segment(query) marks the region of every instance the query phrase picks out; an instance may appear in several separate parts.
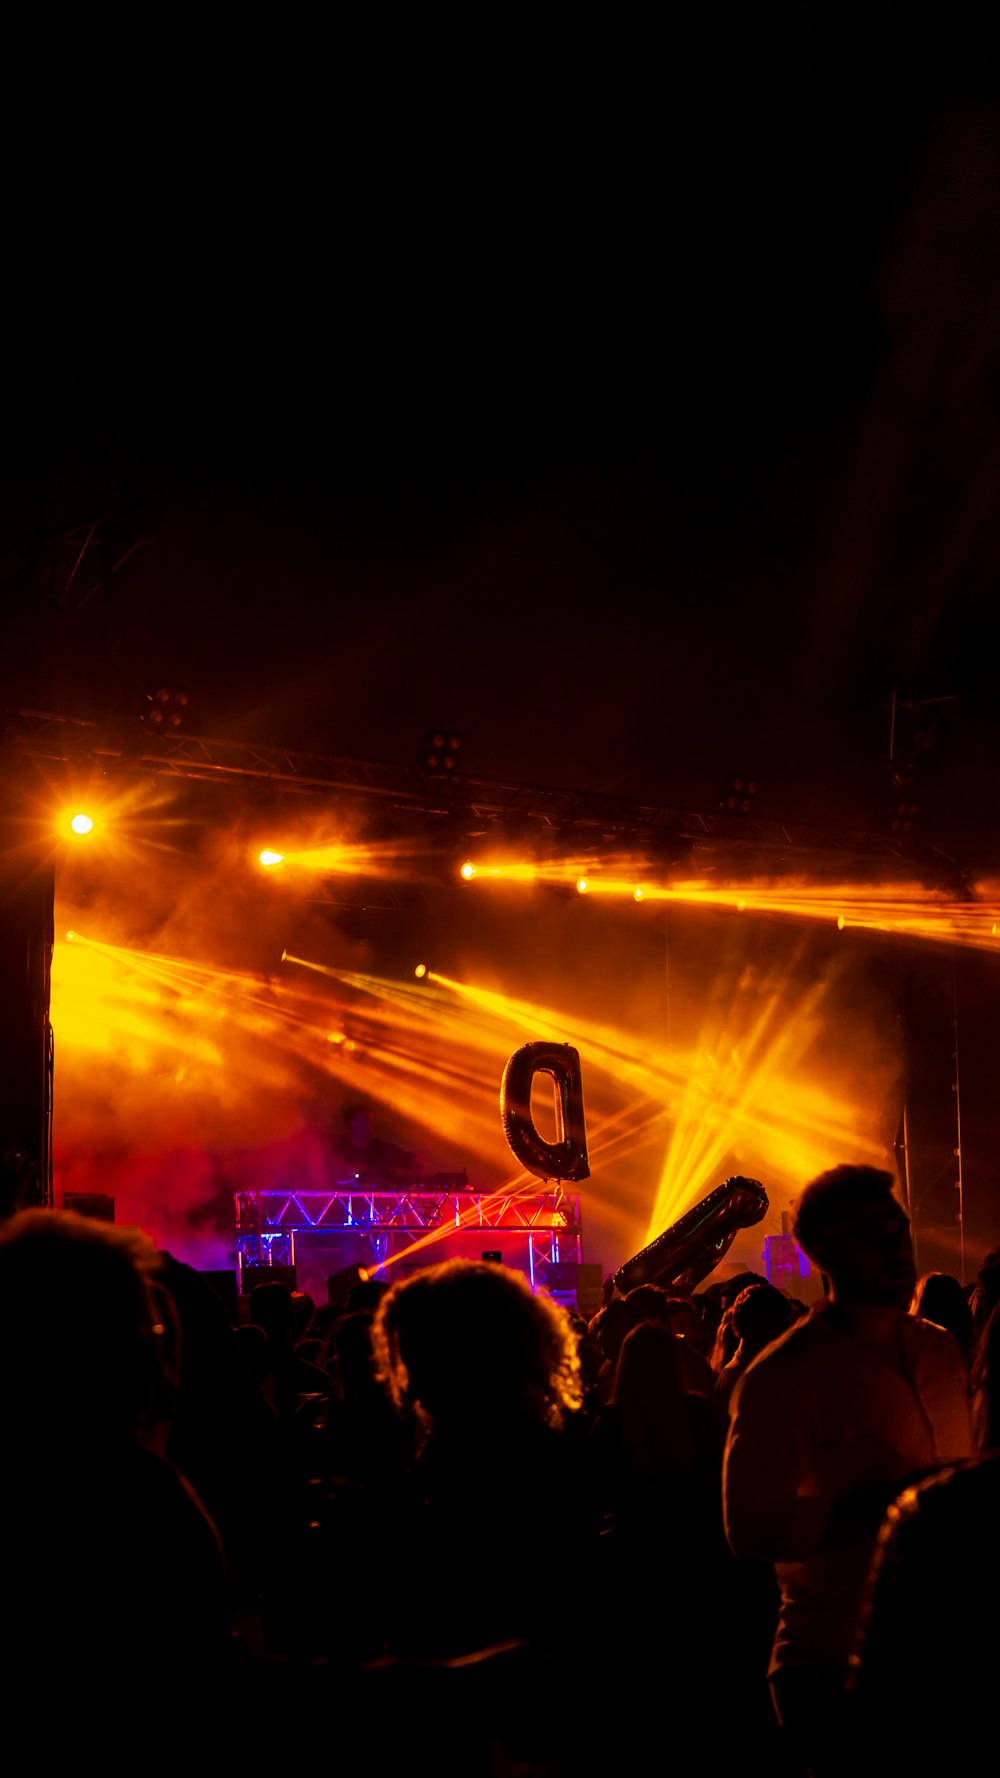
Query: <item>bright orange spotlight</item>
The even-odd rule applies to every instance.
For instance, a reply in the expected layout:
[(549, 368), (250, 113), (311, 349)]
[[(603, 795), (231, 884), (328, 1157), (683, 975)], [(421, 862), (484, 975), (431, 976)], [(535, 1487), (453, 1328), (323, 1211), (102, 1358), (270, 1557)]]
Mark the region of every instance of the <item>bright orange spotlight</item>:
[(283, 860), (284, 855), (272, 850), (264, 849), (259, 856), (259, 861), (263, 866), (268, 867), (280, 864)]
[(580, 894), (584, 894), (588, 892), (589, 888), (589, 882), (585, 877), (581, 877), (577, 882), (576, 886), (577, 890)]
[(463, 879), (468, 881), (474, 878), (477, 874), (477, 867), (470, 861), (466, 861), (461, 867), (460, 874)]
[(88, 834), (93, 830), (94, 822), (90, 816), (82, 812), (77, 812), (70, 820), (70, 827), (74, 834), (81, 836)]
[(636, 887), (633, 891), (633, 897), (636, 902), (641, 902), (645, 897), (645, 893), (644, 889), (640, 887)]
[(424, 978), (427, 973), (427, 966), (423, 963), (419, 963), (415, 966), (414, 975), (419, 979)]

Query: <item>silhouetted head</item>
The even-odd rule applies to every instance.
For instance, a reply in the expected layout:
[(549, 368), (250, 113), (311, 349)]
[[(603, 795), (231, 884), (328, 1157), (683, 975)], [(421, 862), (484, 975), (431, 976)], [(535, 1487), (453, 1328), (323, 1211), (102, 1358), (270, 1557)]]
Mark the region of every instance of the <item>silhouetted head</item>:
[(274, 1343), (279, 1344), (289, 1341), (294, 1323), (295, 1313), (292, 1291), (282, 1281), (275, 1281), (256, 1284), (251, 1291), (249, 1301), (250, 1321), (263, 1328)]
[(594, 1318), (591, 1328), (605, 1362), (613, 1366), (617, 1363), (622, 1342), (634, 1323), (626, 1307), (626, 1298), (619, 1296), (611, 1299)]
[(141, 1232), (63, 1211), (36, 1209), (21, 1212), (0, 1226), (0, 1361), (3, 1365), (5, 1430), (25, 1452), (29, 1438), (38, 1450), (82, 1442), (97, 1456), (136, 1446), (147, 1420), (162, 1413), (166, 1379), (163, 1318), (168, 1298), (157, 1283), (158, 1252)]
[(730, 1315), (732, 1328), (740, 1343), (742, 1363), (745, 1358), (756, 1354), (788, 1328), (794, 1317), (791, 1305), (782, 1292), (768, 1283), (761, 1281), (741, 1292), (732, 1304)]
[(371, 1311), (355, 1311), (343, 1316), (337, 1325), (334, 1340), (338, 1379), (344, 1398), (353, 1399), (369, 1392), (375, 1384), (372, 1333), (373, 1315)]
[(973, 1342), (973, 1313), (960, 1280), (952, 1275), (941, 1272), (933, 1272), (924, 1275), (919, 1279), (910, 1304), (910, 1313), (945, 1328), (953, 1334), (965, 1356), (970, 1354)]
[(347, 1296), (346, 1307), (350, 1313), (365, 1312), (374, 1313), (382, 1299), (391, 1287), (388, 1279), (378, 1277), (360, 1279), (352, 1285)]
[(581, 1387), (577, 1342), (565, 1312), (549, 1298), (534, 1294), (522, 1273), (495, 1263), (456, 1259), (415, 1274), (390, 1289), (376, 1311), (373, 1333), (378, 1368), (398, 1404), (417, 1406), (430, 1418), (434, 1429), (488, 1422), (501, 1426), (533, 1422), (560, 1425), (565, 1412), (581, 1405)]
[(971, 1365), (971, 1378), (974, 1428), (980, 1453), (1000, 1451), (1000, 1304), (996, 1304), (991, 1311), (977, 1342)]
[(866, 1166), (842, 1165), (820, 1175), (804, 1189), (798, 1200), (793, 1233), (800, 1247), (829, 1279), (835, 1299), (868, 1305), (907, 1308), (916, 1282), (908, 1217), (895, 1194), (895, 1181), (890, 1173)]

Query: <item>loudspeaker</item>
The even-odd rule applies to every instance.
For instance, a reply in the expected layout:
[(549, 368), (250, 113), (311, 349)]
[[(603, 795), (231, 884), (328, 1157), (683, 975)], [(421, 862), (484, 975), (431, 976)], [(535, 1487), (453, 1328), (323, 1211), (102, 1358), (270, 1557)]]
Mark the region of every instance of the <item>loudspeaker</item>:
[(279, 1264), (269, 1265), (252, 1264), (242, 1267), (242, 1294), (247, 1297), (257, 1284), (281, 1283), (294, 1293), (297, 1288), (296, 1277), (297, 1269), (295, 1265), (283, 1265)]
[(109, 1195), (97, 1193), (64, 1193), (63, 1198), (63, 1208), (76, 1214), (113, 1223), (115, 1219), (115, 1198)]

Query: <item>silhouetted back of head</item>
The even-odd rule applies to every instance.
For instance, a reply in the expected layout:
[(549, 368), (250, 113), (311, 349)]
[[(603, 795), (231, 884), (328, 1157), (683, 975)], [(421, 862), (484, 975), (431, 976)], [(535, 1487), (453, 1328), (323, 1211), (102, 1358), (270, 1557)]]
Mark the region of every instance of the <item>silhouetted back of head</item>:
[(430, 1418), (434, 1431), (490, 1422), (498, 1426), (531, 1423), (559, 1424), (565, 1411), (580, 1405), (581, 1393), (577, 1343), (565, 1312), (548, 1298), (534, 1295), (524, 1275), (501, 1265), (456, 1259), (421, 1272), (393, 1287), (383, 1299), (376, 1314), (373, 1332), (378, 1366), (397, 1402), (416, 1405)]
[(264, 1329), (275, 1344), (284, 1343), (290, 1339), (295, 1317), (295, 1312), (292, 1292), (283, 1282), (277, 1281), (256, 1284), (251, 1291), (249, 1301), (250, 1320)]
[(624, 1317), (629, 1328), (636, 1327), (644, 1322), (654, 1321), (666, 1326), (670, 1318), (672, 1299), (661, 1286), (648, 1283), (636, 1287), (626, 1293), (623, 1299), (624, 1307)]
[(626, 1298), (619, 1296), (611, 1299), (602, 1309), (592, 1325), (597, 1342), (605, 1362), (613, 1366), (617, 1363), (622, 1343), (626, 1335), (635, 1324), (626, 1306)]
[(382, 1299), (391, 1287), (388, 1280), (381, 1278), (358, 1279), (351, 1287), (347, 1299), (347, 1308), (350, 1313), (363, 1312), (374, 1313)]
[(786, 1330), (794, 1318), (794, 1313), (788, 1300), (780, 1290), (765, 1282), (759, 1282), (740, 1293), (731, 1307), (731, 1322), (733, 1330), (744, 1348), (755, 1354)]
[(140, 1233), (67, 1212), (28, 1209), (0, 1226), (0, 1360), (4, 1369), (6, 1432), (24, 1434), (15, 1447), (27, 1455), (29, 1438), (40, 1457), (45, 1449), (82, 1441), (97, 1456), (135, 1447), (144, 1416), (152, 1410), (165, 1381), (159, 1344), (163, 1333), (152, 1289), (158, 1262), (155, 1248)]
[(893, 1196), (895, 1183), (891, 1174), (881, 1169), (842, 1164), (817, 1176), (802, 1191), (796, 1205), (793, 1232), (796, 1240), (810, 1258), (824, 1244), (831, 1234), (837, 1234), (864, 1206)]
[(941, 1272), (933, 1272), (924, 1275), (919, 1279), (910, 1305), (911, 1313), (945, 1328), (952, 1333), (966, 1357), (970, 1354), (973, 1342), (973, 1316), (971, 1308), (960, 1281), (952, 1275)]
[(973, 1399), (973, 1415), (977, 1444), (980, 1452), (1000, 1452), (1000, 1303), (991, 1310), (977, 1343), (971, 1365), (971, 1380)]
[(369, 1311), (354, 1311), (343, 1317), (337, 1325), (334, 1342), (338, 1379), (345, 1398), (356, 1399), (379, 1387), (375, 1381), (372, 1336), (373, 1314)]
[(671, 1470), (686, 1471), (694, 1466), (696, 1450), (681, 1373), (677, 1339), (664, 1322), (646, 1321), (638, 1323), (624, 1338), (617, 1366), (612, 1399), (620, 1417), (621, 1434), (629, 1462), (640, 1471), (667, 1475)]
[(820, 1175), (805, 1188), (798, 1201), (793, 1233), (800, 1246), (832, 1283), (835, 1298), (906, 1309), (916, 1282), (908, 1218), (895, 1193), (895, 1181), (889, 1172), (866, 1166), (842, 1165)]

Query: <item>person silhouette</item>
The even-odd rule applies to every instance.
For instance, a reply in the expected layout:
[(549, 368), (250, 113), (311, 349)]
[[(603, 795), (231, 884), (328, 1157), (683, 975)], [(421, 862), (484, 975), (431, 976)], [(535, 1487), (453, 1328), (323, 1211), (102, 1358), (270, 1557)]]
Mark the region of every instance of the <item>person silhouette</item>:
[(780, 1593), (780, 1610), (769, 1672), (775, 1708), (802, 1769), (814, 1774), (843, 1773), (838, 1745), (846, 1678), (871, 1556), (885, 1512), (905, 1485), (973, 1453), (967, 1370), (953, 1335), (906, 1312), (916, 1281), (908, 1220), (889, 1173), (863, 1166), (839, 1166), (813, 1180), (798, 1198), (794, 1237), (825, 1278), (828, 1300), (799, 1319), (752, 1362), (733, 1392), (723, 1480), (725, 1527), (733, 1553), (745, 1560), (773, 1562)]

